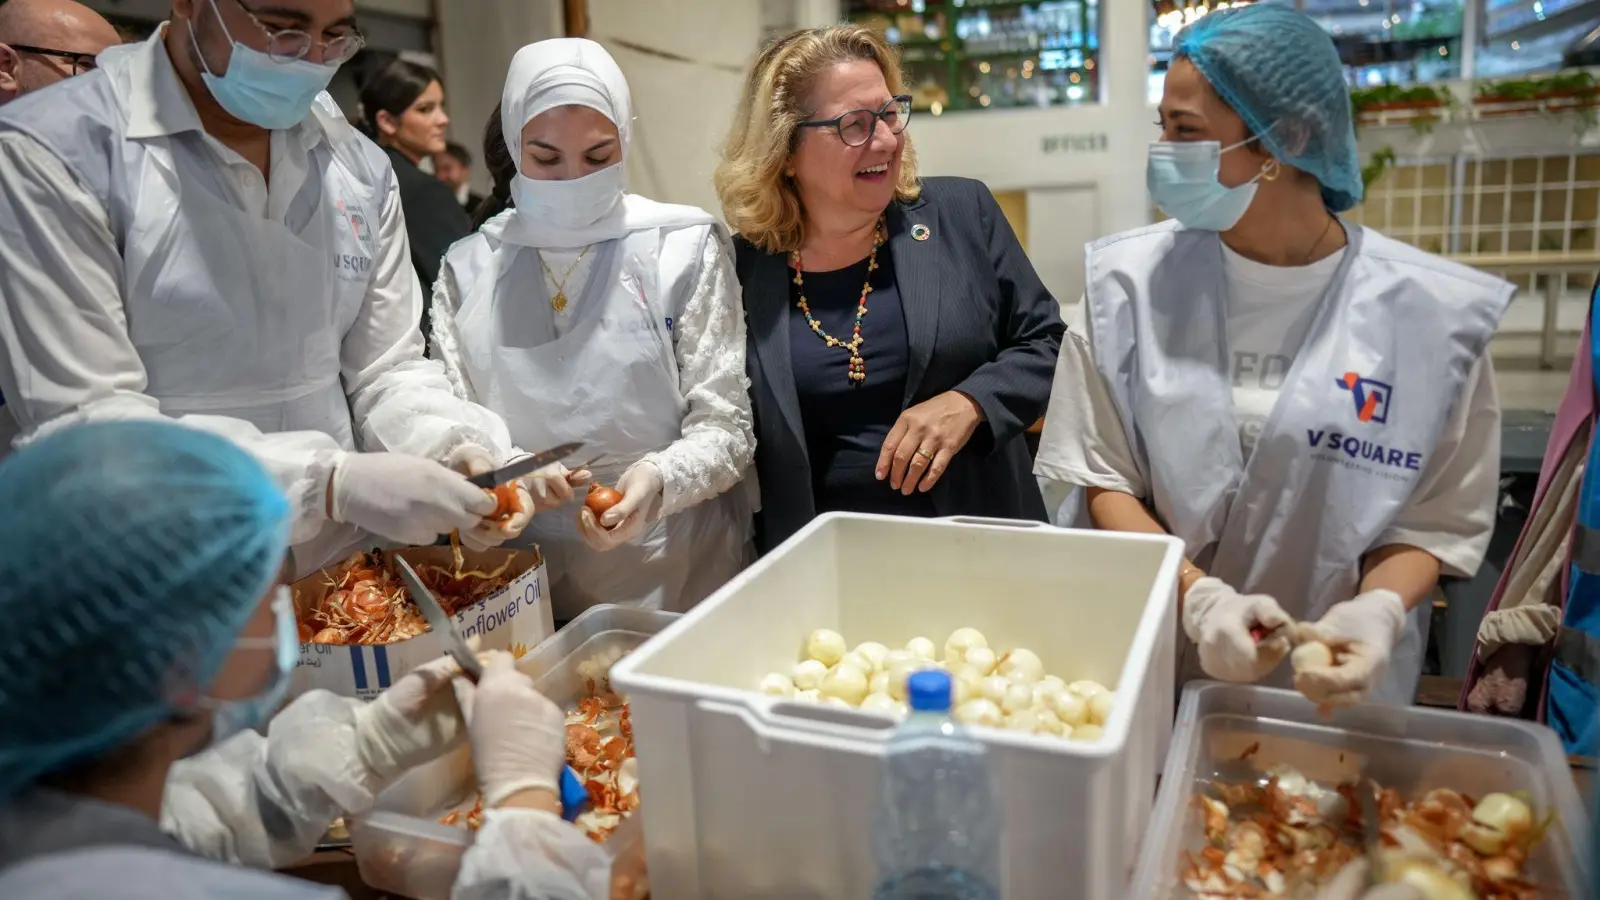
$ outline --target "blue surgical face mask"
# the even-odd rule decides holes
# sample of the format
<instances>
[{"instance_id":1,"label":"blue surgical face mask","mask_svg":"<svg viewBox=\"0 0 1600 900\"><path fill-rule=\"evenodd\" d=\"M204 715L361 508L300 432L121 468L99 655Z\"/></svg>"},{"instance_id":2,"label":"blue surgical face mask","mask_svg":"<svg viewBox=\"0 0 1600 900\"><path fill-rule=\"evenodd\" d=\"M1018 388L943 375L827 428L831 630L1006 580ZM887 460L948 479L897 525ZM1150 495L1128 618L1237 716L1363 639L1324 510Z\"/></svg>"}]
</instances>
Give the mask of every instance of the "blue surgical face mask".
<instances>
[{"instance_id":1,"label":"blue surgical face mask","mask_svg":"<svg viewBox=\"0 0 1600 900\"><path fill-rule=\"evenodd\" d=\"M234 40L223 21L215 0L211 0L212 11L233 49L227 70L223 75L213 74L196 40L193 19L187 25L190 38L201 61L203 81L220 106L231 115L245 122L270 130L288 129L306 119L318 94L326 89L338 67L301 60L281 61Z\"/></svg>"},{"instance_id":2,"label":"blue surgical face mask","mask_svg":"<svg viewBox=\"0 0 1600 900\"><path fill-rule=\"evenodd\" d=\"M1248 183L1229 188L1218 181L1222 154L1257 140L1252 138L1226 148L1216 141L1180 142L1154 142L1150 147L1147 165L1147 187L1153 199L1163 212L1190 229L1221 232L1231 229L1244 215L1254 198L1264 170Z\"/></svg>"},{"instance_id":3,"label":"blue surgical face mask","mask_svg":"<svg viewBox=\"0 0 1600 900\"><path fill-rule=\"evenodd\" d=\"M298 635L291 593L287 586L280 586L272 602L275 619L275 635L271 638L240 638L235 642L234 649L250 649L273 650L276 655L276 666L272 682L257 695L245 699L226 700L204 697L199 700L199 707L211 710L212 722L211 746L216 745L241 732L259 726L278 708L287 692L291 675L298 661Z\"/></svg>"}]
</instances>

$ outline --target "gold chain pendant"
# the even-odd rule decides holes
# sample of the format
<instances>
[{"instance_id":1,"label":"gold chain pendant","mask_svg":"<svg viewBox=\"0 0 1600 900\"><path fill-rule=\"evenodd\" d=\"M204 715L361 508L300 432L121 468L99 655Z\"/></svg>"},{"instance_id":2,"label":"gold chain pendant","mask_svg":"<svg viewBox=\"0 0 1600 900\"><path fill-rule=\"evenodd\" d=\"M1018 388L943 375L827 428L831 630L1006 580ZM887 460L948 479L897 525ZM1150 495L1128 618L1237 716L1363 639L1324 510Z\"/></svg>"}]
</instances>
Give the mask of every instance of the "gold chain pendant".
<instances>
[{"instance_id":1,"label":"gold chain pendant","mask_svg":"<svg viewBox=\"0 0 1600 900\"><path fill-rule=\"evenodd\" d=\"M551 305L554 311L558 313L563 312L566 308L569 300L563 290L558 290L551 300Z\"/></svg>"}]
</instances>

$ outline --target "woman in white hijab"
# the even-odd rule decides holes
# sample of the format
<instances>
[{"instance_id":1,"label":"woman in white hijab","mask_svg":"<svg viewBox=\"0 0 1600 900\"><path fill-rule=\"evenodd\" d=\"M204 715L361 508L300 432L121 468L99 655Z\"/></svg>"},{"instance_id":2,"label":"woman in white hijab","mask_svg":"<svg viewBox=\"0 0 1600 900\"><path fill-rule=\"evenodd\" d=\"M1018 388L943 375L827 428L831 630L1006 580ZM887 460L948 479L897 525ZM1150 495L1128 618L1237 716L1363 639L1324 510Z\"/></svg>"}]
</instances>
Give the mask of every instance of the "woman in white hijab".
<instances>
[{"instance_id":1,"label":"woman in white hijab","mask_svg":"<svg viewBox=\"0 0 1600 900\"><path fill-rule=\"evenodd\" d=\"M449 250L433 294L433 355L443 361L458 392L504 415L518 445L536 448L583 440L594 479L617 487L622 501L598 517L586 508L536 517L523 537L538 543L549 564L556 617L564 620L601 601L677 611L688 609L738 572L747 560L752 510L743 477L753 457L754 436L745 380L745 330L729 235L713 216L697 208L657 203L626 192L624 170L632 121L628 86L617 64L600 45L584 39L553 39L522 47L510 65L497 124L491 120L484 153L496 180L495 196L513 204ZM533 478L532 492L539 512L567 504L591 473L553 466Z\"/></svg>"}]
</instances>

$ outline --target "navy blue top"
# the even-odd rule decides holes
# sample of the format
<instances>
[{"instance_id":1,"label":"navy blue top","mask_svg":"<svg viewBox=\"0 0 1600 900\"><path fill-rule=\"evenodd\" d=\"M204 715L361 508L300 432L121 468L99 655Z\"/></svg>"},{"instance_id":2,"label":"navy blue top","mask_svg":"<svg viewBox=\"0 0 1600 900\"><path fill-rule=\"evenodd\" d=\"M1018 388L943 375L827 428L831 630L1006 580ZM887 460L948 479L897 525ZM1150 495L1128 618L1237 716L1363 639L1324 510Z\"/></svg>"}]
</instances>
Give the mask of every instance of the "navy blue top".
<instances>
[{"instance_id":1,"label":"navy blue top","mask_svg":"<svg viewBox=\"0 0 1600 900\"><path fill-rule=\"evenodd\" d=\"M914 516L934 516L930 495L915 491L909 498L891 489L888 480L878 481L874 473L882 445L904 407L909 350L905 318L887 245L880 248L862 328L866 381L857 383L848 378L849 349L829 346L811 330L797 304L801 288L794 285L790 267L789 333L792 364L812 475L812 488L817 512L844 511ZM809 308L825 332L844 342L851 340L859 298L867 276L867 258L849 267L829 272L803 272L804 292Z\"/></svg>"}]
</instances>

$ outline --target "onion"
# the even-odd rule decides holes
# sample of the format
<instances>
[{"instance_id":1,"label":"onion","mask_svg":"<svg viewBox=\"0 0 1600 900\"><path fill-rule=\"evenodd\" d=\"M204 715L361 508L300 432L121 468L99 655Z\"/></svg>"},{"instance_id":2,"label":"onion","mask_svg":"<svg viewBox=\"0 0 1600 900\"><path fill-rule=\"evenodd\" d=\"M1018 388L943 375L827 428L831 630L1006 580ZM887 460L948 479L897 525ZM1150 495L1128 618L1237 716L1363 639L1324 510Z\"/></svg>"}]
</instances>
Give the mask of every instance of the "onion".
<instances>
[{"instance_id":1,"label":"onion","mask_svg":"<svg viewBox=\"0 0 1600 900\"><path fill-rule=\"evenodd\" d=\"M763 694L782 697L790 697L794 691L794 684L789 677L781 673L773 672L765 676L761 681L758 687L758 691Z\"/></svg>"},{"instance_id":2,"label":"onion","mask_svg":"<svg viewBox=\"0 0 1600 900\"><path fill-rule=\"evenodd\" d=\"M613 507L623 499L622 494L613 488L596 483L591 483L585 498L584 505L598 518Z\"/></svg>"},{"instance_id":3,"label":"onion","mask_svg":"<svg viewBox=\"0 0 1600 900\"><path fill-rule=\"evenodd\" d=\"M972 628L960 628L951 634L944 645L944 662L952 668L965 662L967 652L976 647L988 648L988 642L984 635Z\"/></svg>"},{"instance_id":4,"label":"onion","mask_svg":"<svg viewBox=\"0 0 1600 900\"><path fill-rule=\"evenodd\" d=\"M808 659L795 665L791 671L791 678L796 689L800 691L814 690L818 688L829 673L827 666L818 660Z\"/></svg>"},{"instance_id":5,"label":"onion","mask_svg":"<svg viewBox=\"0 0 1600 900\"><path fill-rule=\"evenodd\" d=\"M873 673L884 670L889 652L886 646L881 643L868 641L859 644L853 652L861 656L870 662L871 666L868 673Z\"/></svg>"},{"instance_id":6,"label":"onion","mask_svg":"<svg viewBox=\"0 0 1600 900\"><path fill-rule=\"evenodd\" d=\"M1315 668L1325 668L1333 665L1334 657L1331 648L1326 644L1319 641L1310 641L1296 646L1291 654L1291 664L1294 671L1299 672Z\"/></svg>"},{"instance_id":7,"label":"onion","mask_svg":"<svg viewBox=\"0 0 1600 900\"><path fill-rule=\"evenodd\" d=\"M838 632L827 629L817 629L810 634L805 642L804 651L805 658L819 661L830 668L841 661L848 648L843 637Z\"/></svg>"},{"instance_id":8,"label":"onion","mask_svg":"<svg viewBox=\"0 0 1600 900\"><path fill-rule=\"evenodd\" d=\"M857 706L867 697L869 684L867 677L861 670L851 666L839 665L829 672L823 681L820 689L824 697L832 697L843 701L853 707Z\"/></svg>"},{"instance_id":9,"label":"onion","mask_svg":"<svg viewBox=\"0 0 1600 900\"><path fill-rule=\"evenodd\" d=\"M980 698L971 700L956 708L954 712L954 718L961 723L969 725L979 725L989 727L999 727L1004 719L1000 708L993 702Z\"/></svg>"},{"instance_id":10,"label":"onion","mask_svg":"<svg viewBox=\"0 0 1600 900\"><path fill-rule=\"evenodd\" d=\"M931 639L924 637L915 637L908 641L904 649L920 659L933 660L936 649Z\"/></svg>"},{"instance_id":11,"label":"onion","mask_svg":"<svg viewBox=\"0 0 1600 900\"><path fill-rule=\"evenodd\" d=\"M993 650L987 647L975 646L967 650L965 657L965 664L975 669L982 675L987 676L994 673L997 662L996 656Z\"/></svg>"},{"instance_id":12,"label":"onion","mask_svg":"<svg viewBox=\"0 0 1600 900\"><path fill-rule=\"evenodd\" d=\"M1014 682L1036 682L1044 678L1044 667L1039 657L1030 650L1018 648L1010 651L999 660L997 672Z\"/></svg>"}]
</instances>

